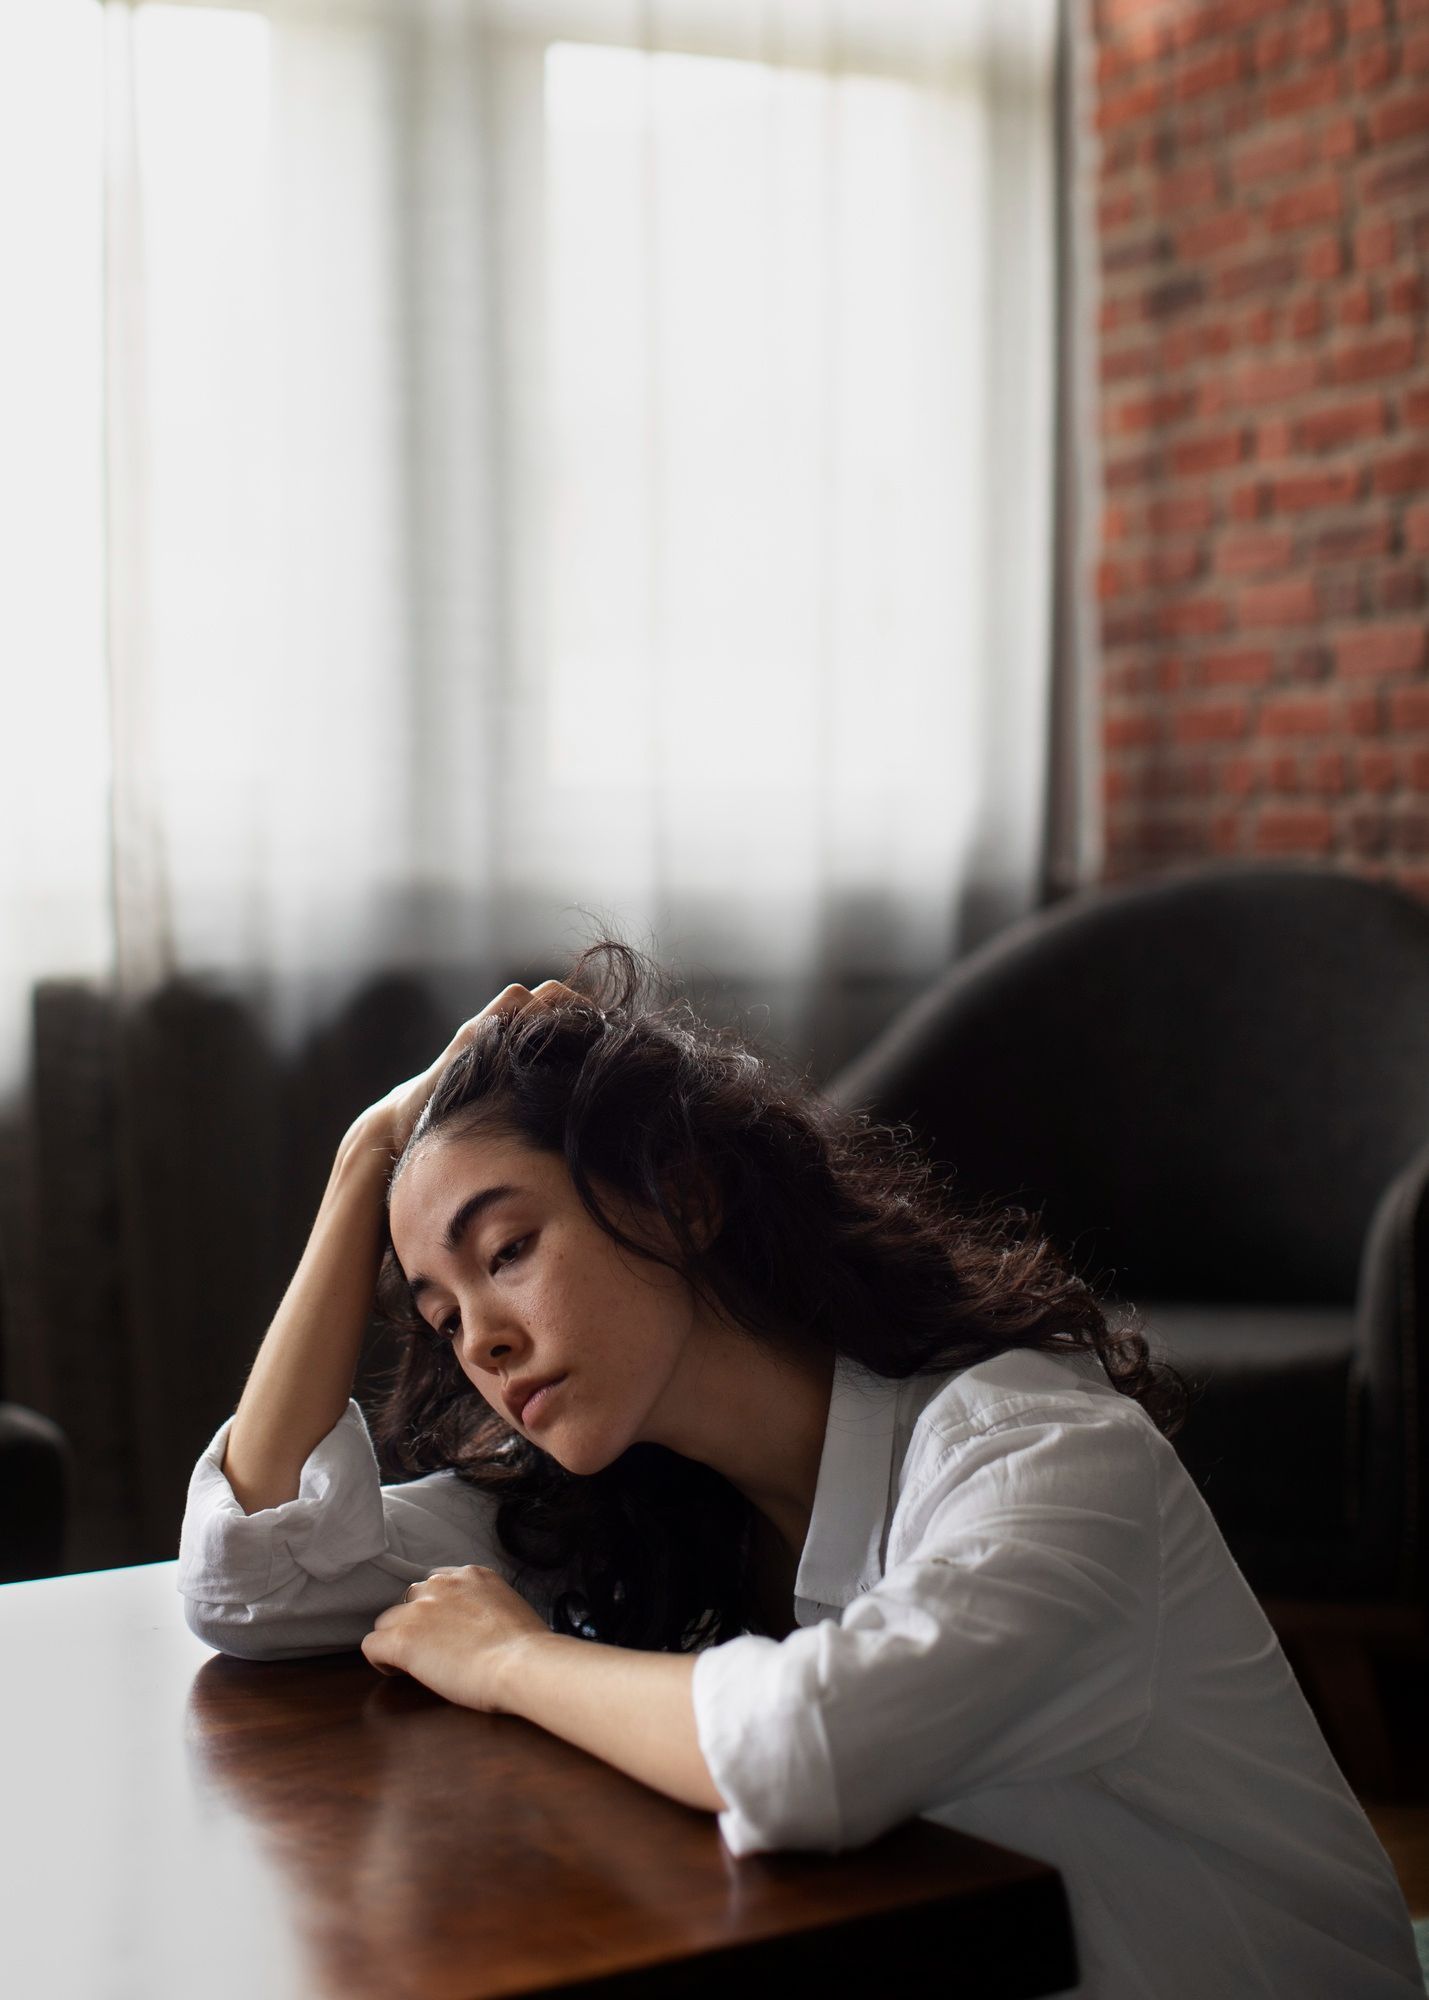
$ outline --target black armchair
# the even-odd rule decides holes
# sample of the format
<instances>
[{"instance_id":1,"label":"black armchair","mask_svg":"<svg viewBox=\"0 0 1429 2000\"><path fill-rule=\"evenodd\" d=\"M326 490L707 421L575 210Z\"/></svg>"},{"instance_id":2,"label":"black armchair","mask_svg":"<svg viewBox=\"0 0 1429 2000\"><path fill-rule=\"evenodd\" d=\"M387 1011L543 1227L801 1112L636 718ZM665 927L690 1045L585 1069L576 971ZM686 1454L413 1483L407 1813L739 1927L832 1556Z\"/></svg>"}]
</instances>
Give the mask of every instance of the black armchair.
<instances>
[{"instance_id":1,"label":"black armchair","mask_svg":"<svg viewBox=\"0 0 1429 2000\"><path fill-rule=\"evenodd\" d=\"M1312 864L1221 864L1178 870L1146 882L1087 891L1018 922L949 971L825 1087L835 1101L911 1127L958 1194L1014 1200L1035 1211L1080 1269L1144 1313L1151 1345L1190 1378L1197 1398L1175 1443L1241 1567L1321 1701L1347 1771L1386 1793L1395 1787L1365 1639L1420 1643L1429 1591L1425 1538L1429 1436L1429 909L1394 887Z\"/></svg>"},{"instance_id":2,"label":"black armchair","mask_svg":"<svg viewBox=\"0 0 1429 2000\"><path fill-rule=\"evenodd\" d=\"M74 1474L72 1449L63 1431L54 1421L25 1406L4 1399L3 1371L5 1323L4 1271L0 1265L0 1584L55 1575L63 1572Z\"/></svg>"}]
</instances>

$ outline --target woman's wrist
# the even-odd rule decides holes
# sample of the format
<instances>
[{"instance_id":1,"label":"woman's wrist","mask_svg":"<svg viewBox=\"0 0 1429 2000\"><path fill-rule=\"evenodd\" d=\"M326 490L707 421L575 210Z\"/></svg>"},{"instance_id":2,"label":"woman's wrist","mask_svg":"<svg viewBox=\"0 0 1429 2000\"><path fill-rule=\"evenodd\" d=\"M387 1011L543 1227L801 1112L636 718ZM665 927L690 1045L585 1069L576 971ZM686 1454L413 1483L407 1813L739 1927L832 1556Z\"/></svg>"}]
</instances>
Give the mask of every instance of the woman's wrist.
<instances>
[{"instance_id":1,"label":"woman's wrist","mask_svg":"<svg viewBox=\"0 0 1429 2000\"><path fill-rule=\"evenodd\" d=\"M370 1109L360 1115L348 1129L339 1143L333 1174L379 1173L384 1182L389 1174L398 1151L390 1121Z\"/></svg>"},{"instance_id":2,"label":"woman's wrist","mask_svg":"<svg viewBox=\"0 0 1429 2000\"><path fill-rule=\"evenodd\" d=\"M534 1691L533 1663L540 1661L554 1649L589 1643L551 1630L539 1631L533 1630L516 1635L502 1650L496 1680L498 1712L536 1720L530 1697Z\"/></svg>"}]
</instances>

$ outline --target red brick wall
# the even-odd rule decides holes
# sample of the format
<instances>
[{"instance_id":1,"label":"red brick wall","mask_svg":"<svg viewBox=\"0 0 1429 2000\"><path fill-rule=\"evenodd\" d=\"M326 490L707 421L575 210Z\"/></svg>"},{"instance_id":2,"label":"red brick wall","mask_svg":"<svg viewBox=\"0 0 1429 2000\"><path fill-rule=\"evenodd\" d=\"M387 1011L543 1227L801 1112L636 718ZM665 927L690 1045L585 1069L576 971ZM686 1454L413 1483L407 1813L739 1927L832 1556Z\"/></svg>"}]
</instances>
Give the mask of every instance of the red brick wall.
<instances>
[{"instance_id":1,"label":"red brick wall","mask_svg":"<svg viewBox=\"0 0 1429 2000\"><path fill-rule=\"evenodd\" d=\"M1113 879L1210 856L1305 856L1393 879L1429 895L1429 0L1093 0L1100 301L1098 348L1103 495L1097 579L1101 629L1105 875Z\"/></svg>"}]
</instances>

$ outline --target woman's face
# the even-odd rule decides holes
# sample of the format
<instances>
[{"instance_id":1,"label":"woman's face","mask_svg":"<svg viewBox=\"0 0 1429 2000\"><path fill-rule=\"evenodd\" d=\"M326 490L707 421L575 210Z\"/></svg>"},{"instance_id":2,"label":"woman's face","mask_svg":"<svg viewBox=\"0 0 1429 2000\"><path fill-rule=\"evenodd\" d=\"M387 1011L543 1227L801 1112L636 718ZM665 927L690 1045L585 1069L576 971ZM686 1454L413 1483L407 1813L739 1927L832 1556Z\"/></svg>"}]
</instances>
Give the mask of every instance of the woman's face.
<instances>
[{"instance_id":1,"label":"woman's face","mask_svg":"<svg viewBox=\"0 0 1429 2000\"><path fill-rule=\"evenodd\" d=\"M666 1267L622 1249L595 1224L581 1202L563 1159L512 1139L476 1134L437 1134L410 1157L390 1193L389 1225L396 1255L428 1326L450 1339L463 1372L495 1411L573 1473L593 1474L659 1426L659 1407L694 1326L695 1300L686 1282ZM617 1225L638 1240L670 1246L657 1217L629 1209L597 1182L596 1194ZM553 1377L564 1378L517 1420L505 1400L512 1389Z\"/></svg>"}]
</instances>

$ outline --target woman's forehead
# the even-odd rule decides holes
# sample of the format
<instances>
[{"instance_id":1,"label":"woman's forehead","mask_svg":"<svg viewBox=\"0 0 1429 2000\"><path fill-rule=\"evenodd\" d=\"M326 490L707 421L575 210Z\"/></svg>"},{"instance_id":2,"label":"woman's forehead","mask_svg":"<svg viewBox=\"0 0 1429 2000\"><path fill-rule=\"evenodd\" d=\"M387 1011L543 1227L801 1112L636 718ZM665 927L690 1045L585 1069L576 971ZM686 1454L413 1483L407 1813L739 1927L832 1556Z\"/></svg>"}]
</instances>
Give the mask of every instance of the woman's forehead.
<instances>
[{"instance_id":1,"label":"woman's forehead","mask_svg":"<svg viewBox=\"0 0 1429 2000\"><path fill-rule=\"evenodd\" d=\"M438 1132L422 1139L405 1160L390 1192L389 1215L393 1231L423 1227L437 1213L445 1224L447 1206L498 1185L511 1185L530 1190L549 1190L564 1175L564 1162L505 1135Z\"/></svg>"}]
</instances>

